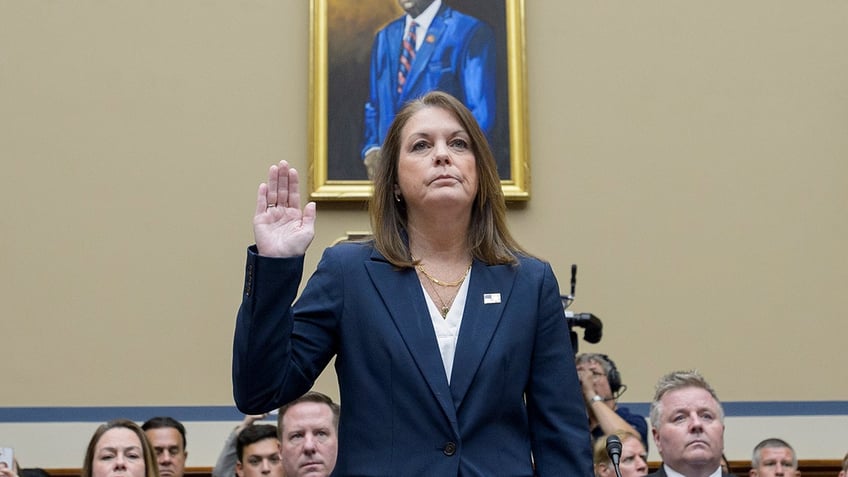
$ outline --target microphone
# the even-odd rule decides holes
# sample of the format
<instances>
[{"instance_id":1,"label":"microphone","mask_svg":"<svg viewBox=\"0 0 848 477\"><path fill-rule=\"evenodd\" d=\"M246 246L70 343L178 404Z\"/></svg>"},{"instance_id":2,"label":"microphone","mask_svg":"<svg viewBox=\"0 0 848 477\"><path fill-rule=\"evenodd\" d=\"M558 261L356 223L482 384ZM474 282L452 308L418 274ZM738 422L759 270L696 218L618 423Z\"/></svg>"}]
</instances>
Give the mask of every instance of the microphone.
<instances>
[{"instance_id":1,"label":"microphone","mask_svg":"<svg viewBox=\"0 0 848 477\"><path fill-rule=\"evenodd\" d=\"M571 279L570 283L571 287L571 297L574 297L575 293L576 285L576 280L577 266L576 264L572 264L571 269Z\"/></svg>"},{"instance_id":2,"label":"microphone","mask_svg":"<svg viewBox=\"0 0 848 477\"><path fill-rule=\"evenodd\" d=\"M612 434L607 437L606 442L606 449L609 456L613 464L614 469L617 477L621 477L619 465L622 449L622 445L621 441L618 436Z\"/></svg>"},{"instance_id":3,"label":"microphone","mask_svg":"<svg viewBox=\"0 0 848 477\"><path fill-rule=\"evenodd\" d=\"M566 309L573 303L575 298L576 281L576 277L577 265L572 263L571 270L571 289L569 295L561 295L562 302L563 304L563 308Z\"/></svg>"},{"instance_id":4,"label":"microphone","mask_svg":"<svg viewBox=\"0 0 848 477\"><path fill-rule=\"evenodd\" d=\"M572 328L579 327L584 328L583 339L590 343L597 343L601 340L603 333L603 323L599 318L590 313L576 313L568 310L569 306L574 302L575 296L577 265L572 263L571 270L571 287L569 295L560 295L564 313L569 329L569 333L572 349L576 355L578 348L578 339L577 334Z\"/></svg>"}]
</instances>

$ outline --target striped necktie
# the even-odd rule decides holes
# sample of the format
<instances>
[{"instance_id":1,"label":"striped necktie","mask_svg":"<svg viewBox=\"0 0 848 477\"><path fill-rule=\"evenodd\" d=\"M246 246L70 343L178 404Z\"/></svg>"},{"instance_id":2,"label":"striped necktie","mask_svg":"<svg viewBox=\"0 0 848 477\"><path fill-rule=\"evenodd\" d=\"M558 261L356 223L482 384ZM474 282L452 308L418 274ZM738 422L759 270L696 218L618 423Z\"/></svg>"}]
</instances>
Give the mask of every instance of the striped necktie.
<instances>
[{"instance_id":1,"label":"striped necktie","mask_svg":"<svg viewBox=\"0 0 848 477\"><path fill-rule=\"evenodd\" d=\"M409 30L403 40L398 73L398 82L397 92L401 93L404 87L406 80L411 69L411 65L415 57L416 35L416 31L418 24L412 21Z\"/></svg>"}]
</instances>

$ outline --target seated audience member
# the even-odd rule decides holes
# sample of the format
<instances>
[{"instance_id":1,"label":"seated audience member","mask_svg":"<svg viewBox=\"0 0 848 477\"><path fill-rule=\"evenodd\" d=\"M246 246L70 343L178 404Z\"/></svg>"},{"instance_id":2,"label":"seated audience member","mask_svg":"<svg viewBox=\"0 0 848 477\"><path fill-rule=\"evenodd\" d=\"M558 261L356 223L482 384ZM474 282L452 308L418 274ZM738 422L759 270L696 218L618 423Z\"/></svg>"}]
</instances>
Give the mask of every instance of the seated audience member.
<instances>
[{"instance_id":1,"label":"seated audience member","mask_svg":"<svg viewBox=\"0 0 848 477\"><path fill-rule=\"evenodd\" d=\"M281 407L279 411L278 421L283 463L286 477L327 477L335 467L338 450L338 427L340 408L329 396L311 390L299 398Z\"/></svg>"},{"instance_id":2,"label":"seated audience member","mask_svg":"<svg viewBox=\"0 0 848 477\"><path fill-rule=\"evenodd\" d=\"M784 440L776 438L770 438L762 441L754 448L752 456L751 467L749 474L750 477L799 477L801 473L798 469L798 461L793 448Z\"/></svg>"},{"instance_id":3,"label":"seated audience member","mask_svg":"<svg viewBox=\"0 0 848 477\"><path fill-rule=\"evenodd\" d=\"M619 431L614 433L621 441L622 447L619 463L619 469L622 477L642 477L648 475L647 451L637 434L627 431ZM616 477L615 469L607 451L606 440L609 435L605 435L595 441L593 456L595 477Z\"/></svg>"},{"instance_id":4,"label":"seated audience member","mask_svg":"<svg viewBox=\"0 0 848 477\"><path fill-rule=\"evenodd\" d=\"M588 353L577 355L575 360L589 419L589 425L594 439L621 430L629 431L640 436L647 449L648 435L648 426L644 417L630 412L626 407L619 406L617 402L618 396L627 387L621 383L621 377L613 361L606 354Z\"/></svg>"},{"instance_id":5,"label":"seated audience member","mask_svg":"<svg viewBox=\"0 0 848 477\"><path fill-rule=\"evenodd\" d=\"M187 445L186 432L184 425L172 417L154 417L143 423L142 428L155 452L161 477L184 477L187 454L186 449Z\"/></svg>"},{"instance_id":6,"label":"seated audience member","mask_svg":"<svg viewBox=\"0 0 848 477\"><path fill-rule=\"evenodd\" d=\"M720 402L714 390L697 371L675 371L664 376L658 381L650 410L650 419L653 429L654 442L662 459L662 465L657 471L648 475L660 477L716 477L729 475L721 470L721 457L724 445L724 413Z\"/></svg>"},{"instance_id":7,"label":"seated audience member","mask_svg":"<svg viewBox=\"0 0 848 477\"><path fill-rule=\"evenodd\" d=\"M280 447L276 426L267 424L259 424L244 428L239 434L236 441L237 456L236 473L237 477L284 477Z\"/></svg>"},{"instance_id":8,"label":"seated audience member","mask_svg":"<svg viewBox=\"0 0 848 477\"><path fill-rule=\"evenodd\" d=\"M240 432L245 429L251 426L257 421L264 419L268 413L257 415L245 415L241 423L236 426L227 438L220 454L212 471L212 477L234 477L238 458L236 441Z\"/></svg>"},{"instance_id":9,"label":"seated audience member","mask_svg":"<svg viewBox=\"0 0 848 477\"><path fill-rule=\"evenodd\" d=\"M117 475L124 477L160 477L154 452L143 430L134 422L124 419L116 419L99 426L93 435L87 448L81 473L81 477L113 477Z\"/></svg>"},{"instance_id":10,"label":"seated audience member","mask_svg":"<svg viewBox=\"0 0 848 477\"><path fill-rule=\"evenodd\" d=\"M848 477L848 453L845 453L847 454L843 457L841 469L840 474L839 472L838 477Z\"/></svg>"}]
</instances>

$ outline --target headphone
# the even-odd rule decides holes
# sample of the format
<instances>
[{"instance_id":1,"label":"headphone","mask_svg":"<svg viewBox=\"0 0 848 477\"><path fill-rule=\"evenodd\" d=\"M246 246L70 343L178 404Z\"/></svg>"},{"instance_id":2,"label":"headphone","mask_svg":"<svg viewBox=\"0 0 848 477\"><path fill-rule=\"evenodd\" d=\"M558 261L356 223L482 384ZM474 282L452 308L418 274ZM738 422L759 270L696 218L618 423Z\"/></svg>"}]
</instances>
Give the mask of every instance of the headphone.
<instances>
[{"instance_id":1,"label":"headphone","mask_svg":"<svg viewBox=\"0 0 848 477\"><path fill-rule=\"evenodd\" d=\"M614 362L610 359L608 355L604 354L599 354L597 355L606 361L610 368L607 375L607 378L612 394L617 397L618 391L623 387L627 388L622 383L620 374Z\"/></svg>"}]
</instances>

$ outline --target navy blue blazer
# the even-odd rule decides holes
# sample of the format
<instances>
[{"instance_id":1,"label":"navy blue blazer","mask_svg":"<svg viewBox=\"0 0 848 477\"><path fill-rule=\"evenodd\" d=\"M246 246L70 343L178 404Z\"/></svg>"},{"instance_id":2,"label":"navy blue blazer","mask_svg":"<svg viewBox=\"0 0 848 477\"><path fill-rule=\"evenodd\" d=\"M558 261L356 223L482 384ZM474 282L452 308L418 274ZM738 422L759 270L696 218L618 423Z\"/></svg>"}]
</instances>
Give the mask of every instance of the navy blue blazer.
<instances>
[{"instance_id":1,"label":"navy blue blazer","mask_svg":"<svg viewBox=\"0 0 848 477\"><path fill-rule=\"evenodd\" d=\"M592 462L587 414L580 389L557 282L550 265L537 259L521 258L519 266L489 265L474 260L450 385L447 380L425 298L417 274L411 269L398 270L373 249L371 243L345 243L326 249L320 263L293 307L303 269L303 258L270 258L257 256L254 248L248 250L244 293L236 324L233 363L234 398L239 409L246 414L262 413L278 407L308 391L334 355L341 402L338 461L333 476L592 476Z\"/></svg>"}]
</instances>

